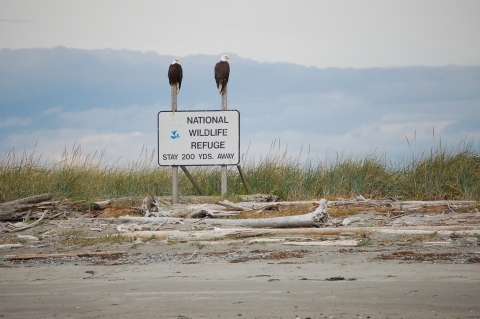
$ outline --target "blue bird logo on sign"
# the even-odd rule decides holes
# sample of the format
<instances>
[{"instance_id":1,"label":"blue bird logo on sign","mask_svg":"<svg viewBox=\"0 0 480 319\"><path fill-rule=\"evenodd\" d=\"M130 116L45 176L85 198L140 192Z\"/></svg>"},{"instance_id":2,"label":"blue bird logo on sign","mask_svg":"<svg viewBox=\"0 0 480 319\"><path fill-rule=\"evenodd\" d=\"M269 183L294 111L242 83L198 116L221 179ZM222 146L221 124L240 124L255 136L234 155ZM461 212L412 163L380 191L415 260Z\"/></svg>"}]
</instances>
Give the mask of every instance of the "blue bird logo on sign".
<instances>
[{"instance_id":1,"label":"blue bird logo on sign","mask_svg":"<svg viewBox=\"0 0 480 319\"><path fill-rule=\"evenodd\" d=\"M172 130L171 133L172 134L171 137L172 140L179 138L180 138L180 135L179 135L177 130Z\"/></svg>"}]
</instances>

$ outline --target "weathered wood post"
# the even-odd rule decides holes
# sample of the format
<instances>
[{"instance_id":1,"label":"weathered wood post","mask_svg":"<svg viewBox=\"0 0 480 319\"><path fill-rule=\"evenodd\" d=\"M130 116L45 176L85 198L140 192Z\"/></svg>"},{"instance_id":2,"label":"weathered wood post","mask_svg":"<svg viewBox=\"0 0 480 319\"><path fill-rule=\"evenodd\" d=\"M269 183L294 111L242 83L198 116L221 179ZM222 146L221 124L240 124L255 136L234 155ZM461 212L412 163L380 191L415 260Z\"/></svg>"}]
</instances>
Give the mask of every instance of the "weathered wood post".
<instances>
[{"instance_id":1,"label":"weathered wood post","mask_svg":"<svg viewBox=\"0 0 480 319\"><path fill-rule=\"evenodd\" d=\"M172 167L172 204L179 203L178 181L178 166L174 165ZM172 84L171 89L171 106L172 112L178 111L177 110L177 86Z\"/></svg>"},{"instance_id":2,"label":"weathered wood post","mask_svg":"<svg viewBox=\"0 0 480 319\"><path fill-rule=\"evenodd\" d=\"M225 165L221 165L221 196L225 197L227 194L227 166ZM228 84L224 87L224 91L222 95L222 110L224 111L228 109L227 104L227 100Z\"/></svg>"}]
</instances>

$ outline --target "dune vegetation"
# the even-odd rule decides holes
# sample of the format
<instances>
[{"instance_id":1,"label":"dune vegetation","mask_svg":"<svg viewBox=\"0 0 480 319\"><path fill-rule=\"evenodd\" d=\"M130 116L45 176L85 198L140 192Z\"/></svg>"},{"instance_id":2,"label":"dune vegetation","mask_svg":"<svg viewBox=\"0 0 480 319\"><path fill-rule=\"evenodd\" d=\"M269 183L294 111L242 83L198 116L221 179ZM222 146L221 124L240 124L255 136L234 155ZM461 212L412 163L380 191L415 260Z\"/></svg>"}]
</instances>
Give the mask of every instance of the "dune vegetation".
<instances>
[{"instance_id":1,"label":"dune vegetation","mask_svg":"<svg viewBox=\"0 0 480 319\"><path fill-rule=\"evenodd\" d=\"M367 198L401 198L405 200L440 200L447 199L480 200L480 150L470 142L464 141L454 148L436 146L427 153L412 152L393 164L385 154L372 153L361 156L332 154L319 158L292 156L286 152L271 152L265 157L254 160L243 159L241 166L252 193L274 194L287 201L298 200L349 198L361 195ZM13 150L0 156L0 203L43 193L52 193L55 200L74 199L96 200L126 197L142 197L148 194L163 196L171 194L171 168L156 165L156 153L147 154L143 152L138 160L126 164L108 163L103 160L104 154L83 154L81 146L74 146L71 151L65 150L58 161L43 161L41 155L25 152L18 154ZM191 174L208 195L220 195L220 167L188 167ZM229 199L246 193L236 168L231 166L228 171ZM179 172L179 195L197 195L196 190L184 174Z\"/></svg>"}]
</instances>

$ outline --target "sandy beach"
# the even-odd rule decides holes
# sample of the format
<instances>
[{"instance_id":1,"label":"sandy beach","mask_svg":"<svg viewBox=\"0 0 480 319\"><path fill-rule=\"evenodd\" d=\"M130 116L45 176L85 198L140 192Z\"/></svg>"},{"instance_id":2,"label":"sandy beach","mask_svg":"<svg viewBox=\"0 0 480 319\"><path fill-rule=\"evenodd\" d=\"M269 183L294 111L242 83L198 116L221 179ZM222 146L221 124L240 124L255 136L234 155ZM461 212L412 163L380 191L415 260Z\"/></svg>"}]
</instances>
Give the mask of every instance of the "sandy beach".
<instances>
[{"instance_id":1,"label":"sandy beach","mask_svg":"<svg viewBox=\"0 0 480 319\"><path fill-rule=\"evenodd\" d=\"M337 234L321 235L322 228L295 229L296 234L281 233L254 237L195 239L142 237L138 231L131 240L117 243L101 242L91 245L65 244L67 237L75 231L86 239L116 234L115 226L100 230L95 227L79 223L68 229L56 222L50 222L13 234L2 234L4 246L0 251L0 317L5 318L298 318L480 318L480 257L479 238L478 213L450 215L440 214L436 221L435 231L417 231L414 226L374 228L375 223L386 223L377 214L363 212L351 226L338 228ZM433 215L410 215L408 220L433 220ZM188 234L188 225L176 224L173 230ZM448 220L450 226L438 226L438 220ZM434 228L423 224L418 229ZM342 231L356 229L360 232Z\"/></svg>"},{"instance_id":2,"label":"sandy beach","mask_svg":"<svg viewBox=\"0 0 480 319\"><path fill-rule=\"evenodd\" d=\"M96 260L68 261L58 264L30 264L26 261L3 261L0 273L1 305L0 315L5 318L228 318L236 317L249 318L480 318L480 276L478 258L480 254L478 247L446 247L418 245L409 246L363 247L308 246L300 248L274 243L259 243L234 246L227 242L204 247L198 257L190 257L196 249L189 243L167 244L158 241L128 253L149 256L157 252L176 254L187 260L122 262ZM232 262L222 258L201 260L201 254L223 255L240 250L247 253L256 252L300 252L292 258L255 258ZM393 252L415 252L417 258L391 257ZM421 256L430 256L429 260L418 260Z\"/></svg>"}]
</instances>

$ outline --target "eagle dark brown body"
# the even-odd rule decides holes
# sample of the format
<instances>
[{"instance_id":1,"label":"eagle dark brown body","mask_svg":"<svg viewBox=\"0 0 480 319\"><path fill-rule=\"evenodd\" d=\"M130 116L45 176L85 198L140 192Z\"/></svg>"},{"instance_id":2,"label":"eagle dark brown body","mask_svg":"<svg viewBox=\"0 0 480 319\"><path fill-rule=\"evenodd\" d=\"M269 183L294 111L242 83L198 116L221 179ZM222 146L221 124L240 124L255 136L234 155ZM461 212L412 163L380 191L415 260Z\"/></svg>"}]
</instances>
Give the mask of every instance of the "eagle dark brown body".
<instances>
[{"instance_id":1,"label":"eagle dark brown body","mask_svg":"<svg viewBox=\"0 0 480 319\"><path fill-rule=\"evenodd\" d=\"M223 56L221 61L216 64L214 70L215 79L217 87L219 91L220 92L218 93L223 95L229 79L230 68L229 64L226 60L230 59L229 58L228 56Z\"/></svg>"},{"instance_id":2,"label":"eagle dark brown body","mask_svg":"<svg viewBox=\"0 0 480 319\"><path fill-rule=\"evenodd\" d=\"M169 83L172 86L176 86L177 88L177 94L181 88L181 84L183 76L183 70L180 64L178 64L178 60L177 57L169 67L168 73Z\"/></svg>"}]
</instances>

